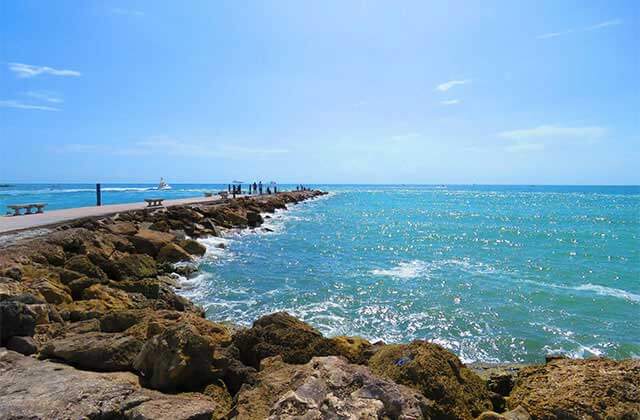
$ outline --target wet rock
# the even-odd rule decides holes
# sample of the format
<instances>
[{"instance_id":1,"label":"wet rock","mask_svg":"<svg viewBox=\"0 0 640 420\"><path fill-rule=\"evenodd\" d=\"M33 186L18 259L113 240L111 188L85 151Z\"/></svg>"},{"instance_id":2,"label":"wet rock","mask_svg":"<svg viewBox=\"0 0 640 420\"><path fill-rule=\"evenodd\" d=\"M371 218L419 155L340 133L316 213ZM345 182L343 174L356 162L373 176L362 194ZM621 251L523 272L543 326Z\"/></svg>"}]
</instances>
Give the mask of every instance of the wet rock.
<instances>
[{"instance_id":1,"label":"wet rock","mask_svg":"<svg viewBox=\"0 0 640 420\"><path fill-rule=\"evenodd\" d=\"M141 372L143 381L148 387L164 391L187 390L198 390L219 378L222 372L216 372L212 365L212 360L214 349L210 342L200 335L195 327L187 324L170 327L160 334L148 340L140 352L134 363L134 368Z\"/></svg>"},{"instance_id":2,"label":"wet rock","mask_svg":"<svg viewBox=\"0 0 640 420\"><path fill-rule=\"evenodd\" d=\"M40 354L41 358L52 358L59 359L84 369L100 371L125 371L131 369L133 361L142 348L143 344L140 340L127 335L115 333L90 332L82 334L68 334L62 337L54 339L46 343Z\"/></svg>"},{"instance_id":3,"label":"wet rock","mask_svg":"<svg viewBox=\"0 0 640 420\"><path fill-rule=\"evenodd\" d=\"M262 217L259 212L253 211L248 211L246 215L247 223L250 227L255 227L253 228L260 226L264 221Z\"/></svg>"},{"instance_id":4,"label":"wet rock","mask_svg":"<svg viewBox=\"0 0 640 420\"><path fill-rule=\"evenodd\" d=\"M220 407L211 398L200 395L168 395L141 388L138 384L138 378L130 373L101 373L78 370L66 365L33 359L11 351L0 350L0 417L10 419L167 419L176 420L199 419L211 419Z\"/></svg>"},{"instance_id":5,"label":"wet rock","mask_svg":"<svg viewBox=\"0 0 640 420\"><path fill-rule=\"evenodd\" d=\"M32 337L28 336L12 336L8 341L6 345L7 349L20 353L24 355L30 355L36 353L38 349L36 344Z\"/></svg>"},{"instance_id":6,"label":"wet rock","mask_svg":"<svg viewBox=\"0 0 640 420\"><path fill-rule=\"evenodd\" d=\"M105 279L107 276L102 269L93 264L90 260L86 255L76 255L68 260L65 265L65 269L77 272L85 275L91 278Z\"/></svg>"},{"instance_id":7,"label":"wet rock","mask_svg":"<svg viewBox=\"0 0 640 420\"><path fill-rule=\"evenodd\" d=\"M150 255L155 257L163 247L175 240L175 236L173 234L147 229L141 229L138 233L130 238L130 240L138 252Z\"/></svg>"},{"instance_id":8,"label":"wet rock","mask_svg":"<svg viewBox=\"0 0 640 420\"><path fill-rule=\"evenodd\" d=\"M180 242L180 246L188 253L192 255L201 256L206 253L206 248L207 247L194 240L188 239Z\"/></svg>"},{"instance_id":9,"label":"wet rock","mask_svg":"<svg viewBox=\"0 0 640 420\"><path fill-rule=\"evenodd\" d=\"M191 260L190 254L177 244L173 243L170 243L166 245L158 252L157 257L158 261L163 262L174 263L182 261L187 261Z\"/></svg>"},{"instance_id":10,"label":"wet rock","mask_svg":"<svg viewBox=\"0 0 640 420\"><path fill-rule=\"evenodd\" d=\"M157 268L155 260L147 254L132 254L130 255L126 255L116 260L111 262L111 274L114 279L119 280L132 278L136 279L139 278L152 277L158 274Z\"/></svg>"},{"instance_id":11,"label":"wet rock","mask_svg":"<svg viewBox=\"0 0 640 420\"><path fill-rule=\"evenodd\" d=\"M419 390L423 395L437 403L439 412L438 416L460 419L471 419L488 410L492 410L492 404L484 383L480 377L464 366L454 354L436 344L423 341L415 341L410 344L388 345L383 347L374 354L369 361L369 366L373 372L396 382Z\"/></svg>"},{"instance_id":12,"label":"wet rock","mask_svg":"<svg viewBox=\"0 0 640 420\"><path fill-rule=\"evenodd\" d=\"M510 395L508 402L509 407L522 406L533 418L554 419L580 419L584 418L605 419L633 419L640 418L640 360L629 360L615 361L607 359L591 359L583 360L557 359L542 365L523 368L518 375L515 386Z\"/></svg>"},{"instance_id":13,"label":"wet rock","mask_svg":"<svg viewBox=\"0 0 640 420\"><path fill-rule=\"evenodd\" d=\"M35 314L23 303L14 301L2 301L0 304L0 344L5 343L10 337L17 336L33 336L35 330L36 320Z\"/></svg>"},{"instance_id":14,"label":"wet rock","mask_svg":"<svg viewBox=\"0 0 640 420\"><path fill-rule=\"evenodd\" d=\"M347 363L344 359L330 356L314 358L306 365L291 365L283 363L279 357L272 358L265 360L265 365L258 375L257 386L242 388L237 396L237 403L232 413L237 420L254 419L336 419L340 418L359 419L415 419L430 418L431 402L412 389L373 375L366 367Z\"/></svg>"}]
</instances>

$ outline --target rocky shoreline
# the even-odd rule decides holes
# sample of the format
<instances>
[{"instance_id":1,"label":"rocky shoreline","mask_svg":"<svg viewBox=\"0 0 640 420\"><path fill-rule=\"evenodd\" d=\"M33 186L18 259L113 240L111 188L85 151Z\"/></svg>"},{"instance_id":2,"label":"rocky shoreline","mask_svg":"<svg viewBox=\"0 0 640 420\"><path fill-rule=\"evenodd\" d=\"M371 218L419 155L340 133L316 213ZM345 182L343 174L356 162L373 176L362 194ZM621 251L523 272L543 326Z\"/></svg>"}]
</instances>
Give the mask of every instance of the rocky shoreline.
<instances>
[{"instance_id":1,"label":"rocky shoreline","mask_svg":"<svg viewBox=\"0 0 640 420\"><path fill-rule=\"evenodd\" d=\"M283 312L262 316L249 328L237 328L205 319L202 309L176 293L176 270L189 275L189 265L179 264L203 255L207 249L194 239L222 235L226 229L260 228L264 214L325 194L319 191L303 191L150 210L136 210L105 217L79 220L61 225L41 236L15 240L0 250L0 419L324 419L583 419L640 419L640 360L626 360L549 358L545 364L529 366L465 366L454 354L432 342L418 341L407 344L372 343L360 337L325 337L311 326Z\"/></svg>"}]
</instances>

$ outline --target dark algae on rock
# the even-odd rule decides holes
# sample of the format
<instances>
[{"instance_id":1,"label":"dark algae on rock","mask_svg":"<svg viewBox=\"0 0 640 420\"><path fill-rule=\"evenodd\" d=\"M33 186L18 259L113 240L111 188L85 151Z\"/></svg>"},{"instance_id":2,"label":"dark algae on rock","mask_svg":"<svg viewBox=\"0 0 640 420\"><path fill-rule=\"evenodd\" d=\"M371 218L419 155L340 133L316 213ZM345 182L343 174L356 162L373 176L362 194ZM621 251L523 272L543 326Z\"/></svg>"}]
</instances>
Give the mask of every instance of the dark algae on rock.
<instances>
[{"instance_id":1,"label":"dark algae on rock","mask_svg":"<svg viewBox=\"0 0 640 420\"><path fill-rule=\"evenodd\" d=\"M514 371L471 370L452 353L436 344L420 341L407 344L372 343L361 337L324 337L317 329L282 311L258 318L250 328L239 328L205 319L203 310L175 292L177 284L172 272L192 273L206 249L196 238L221 235L229 228L259 228L266 214L323 194L317 190L125 212L106 217L82 219L52 228L42 236L15 241L0 250L0 419L504 419L640 419L640 366L638 360L553 360L541 366L520 367Z\"/></svg>"}]
</instances>

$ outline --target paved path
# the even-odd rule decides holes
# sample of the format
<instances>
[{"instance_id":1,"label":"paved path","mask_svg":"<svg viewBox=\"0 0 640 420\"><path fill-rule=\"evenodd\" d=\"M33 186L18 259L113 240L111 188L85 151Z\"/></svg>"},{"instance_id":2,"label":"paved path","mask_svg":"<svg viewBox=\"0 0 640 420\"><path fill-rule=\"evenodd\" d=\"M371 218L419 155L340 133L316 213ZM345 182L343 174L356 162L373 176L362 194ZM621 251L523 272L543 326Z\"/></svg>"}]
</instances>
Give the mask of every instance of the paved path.
<instances>
[{"instance_id":1,"label":"paved path","mask_svg":"<svg viewBox=\"0 0 640 420\"><path fill-rule=\"evenodd\" d=\"M67 209L47 211L45 207L45 213L19 216L10 216L4 217L0 216L0 234L15 231L58 224L67 221L84 217L101 216L112 214L125 211L142 209L146 207L146 202L134 203L108 205ZM212 202L220 199L220 196L215 195L212 197L195 197L182 199L168 200L164 200L164 205L167 206L181 205L193 203Z\"/></svg>"}]
</instances>

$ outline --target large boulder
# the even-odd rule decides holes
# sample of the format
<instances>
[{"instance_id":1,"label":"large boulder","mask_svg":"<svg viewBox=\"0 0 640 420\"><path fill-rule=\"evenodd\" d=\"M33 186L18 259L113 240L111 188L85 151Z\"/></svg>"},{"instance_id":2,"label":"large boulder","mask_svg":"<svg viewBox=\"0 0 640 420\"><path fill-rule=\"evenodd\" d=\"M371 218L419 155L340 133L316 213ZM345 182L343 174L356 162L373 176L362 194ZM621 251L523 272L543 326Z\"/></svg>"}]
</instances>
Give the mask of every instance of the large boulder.
<instances>
[{"instance_id":1,"label":"large boulder","mask_svg":"<svg viewBox=\"0 0 640 420\"><path fill-rule=\"evenodd\" d=\"M155 260L147 254L129 254L111 262L110 267L110 273L114 279L118 280L127 279L136 279L156 276L158 271Z\"/></svg>"},{"instance_id":2,"label":"large boulder","mask_svg":"<svg viewBox=\"0 0 640 420\"><path fill-rule=\"evenodd\" d=\"M82 334L68 334L62 337L54 339L46 343L39 355L43 358L50 358L59 359L84 369L100 371L125 371L131 369L133 361L143 347L143 343L134 337L123 334L114 333L90 332Z\"/></svg>"},{"instance_id":3,"label":"large boulder","mask_svg":"<svg viewBox=\"0 0 640 420\"><path fill-rule=\"evenodd\" d=\"M636 419L640 418L640 360L627 360L617 361L606 359L590 359L584 360L556 359L544 365L527 367L520 370L515 385L508 400L509 407L513 408L519 405L525 408L533 418L548 419Z\"/></svg>"},{"instance_id":4,"label":"large boulder","mask_svg":"<svg viewBox=\"0 0 640 420\"><path fill-rule=\"evenodd\" d=\"M223 408L210 397L192 394L168 395L141 388L138 384L138 378L130 373L101 373L77 370L72 367L47 361L41 361L12 352L0 349L0 419L120 419L209 420Z\"/></svg>"},{"instance_id":5,"label":"large boulder","mask_svg":"<svg viewBox=\"0 0 640 420\"><path fill-rule=\"evenodd\" d=\"M207 249L203 244L191 239L187 239L180 242L180 246L187 252L192 255L201 256L205 254Z\"/></svg>"},{"instance_id":6,"label":"large boulder","mask_svg":"<svg viewBox=\"0 0 640 420\"><path fill-rule=\"evenodd\" d=\"M247 222L250 227L257 227L261 225L264 221L262 217L259 212L253 211L248 211L246 215Z\"/></svg>"},{"instance_id":7,"label":"large boulder","mask_svg":"<svg viewBox=\"0 0 640 420\"><path fill-rule=\"evenodd\" d=\"M38 350L37 345L32 337L26 336L12 336L8 341L6 345L7 349L12 350L25 355L30 355L36 353Z\"/></svg>"},{"instance_id":8,"label":"large boulder","mask_svg":"<svg viewBox=\"0 0 640 420\"><path fill-rule=\"evenodd\" d=\"M196 328L188 324L182 324L169 328L147 341L133 364L135 369L141 372L143 380L146 386L163 391L190 390L198 390L220 378L222 372L216 372L212 364L214 348L209 341L199 334Z\"/></svg>"},{"instance_id":9,"label":"large boulder","mask_svg":"<svg viewBox=\"0 0 640 420\"><path fill-rule=\"evenodd\" d=\"M148 254L155 257L163 247L175 240L175 235L168 233L155 230L145 229L141 229L138 233L130 237L130 240L138 252Z\"/></svg>"},{"instance_id":10,"label":"large boulder","mask_svg":"<svg viewBox=\"0 0 640 420\"><path fill-rule=\"evenodd\" d=\"M410 344L387 345L378 350L369 361L369 366L373 372L401 384L406 385L418 390L426 397L436 402L438 406L438 418L471 419L492 408L490 397L483 380L463 365L457 357L449 351L436 344L424 341L415 341Z\"/></svg>"},{"instance_id":11,"label":"large boulder","mask_svg":"<svg viewBox=\"0 0 640 420\"><path fill-rule=\"evenodd\" d=\"M97 266L85 255L77 255L66 261L64 268L67 270L74 271L85 275L92 278L98 278L102 279L107 278L107 276L102 269Z\"/></svg>"},{"instance_id":12,"label":"large boulder","mask_svg":"<svg viewBox=\"0 0 640 420\"><path fill-rule=\"evenodd\" d=\"M239 331L234 337L234 343L239 350L241 359L246 364L258 368L261 360L265 358L280 355L285 363L307 363L313 356L323 356L337 354L331 342L323 337L321 333L312 327L285 312L278 312L261 317L255 321L252 328Z\"/></svg>"},{"instance_id":13,"label":"large boulder","mask_svg":"<svg viewBox=\"0 0 640 420\"><path fill-rule=\"evenodd\" d=\"M36 315L23 303L15 301L2 301L0 304L0 344L5 343L10 337L17 336L31 336L35 333L36 319Z\"/></svg>"},{"instance_id":14,"label":"large boulder","mask_svg":"<svg viewBox=\"0 0 640 420\"><path fill-rule=\"evenodd\" d=\"M161 248L156 257L159 262L172 263L183 261L187 261L191 260L191 255L181 247L174 243L170 243Z\"/></svg>"},{"instance_id":15,"label":"large boulder","mask_svg":"<svg viewBox=\"0 0 640 420\"><path fill-rule=\"evenodd\" d=\"M63 285L52 282L45 279L38 279L29 286L43 296L47 303L56 304L68 303L72 301L69 288Z\"/></svg>"},{"instance_id":16,"label":"large boulder","mask_svg":"<svg viewBox=\"0 0 640 420\"><path fill-rule=\"evenodd\" d=\"M365 363L372 345L364 338L340 336L331 339L323 337L321 333L311 326L285 312L278 312L261 317L255 321L252 328L238 331L234 336L233 341L240 353L240 360L247 365L258 368L261 360L265 358L280 355L284 362L298 364L307 363L312 357L321 356L337 355L345 357L353 363Z\"/></svg>"},{"instance_id":17,"label":"large boulder","mask_svg":"<svg viewBox=\"0 0 640 420\"><path fill-rule=\"evenodd\" d=\"M388 380L375 376L364 366L349 364L345 359L332 356L314 358L306 365L292 365L283 363L279 356L265 360L263 368L259 373L257 384L253 387L243 387L236 397L237 403L232 413L237 420L260 419L414 419L431 418L431 408L433 404L416 391Z\"/></svg>"}]
</instances>

